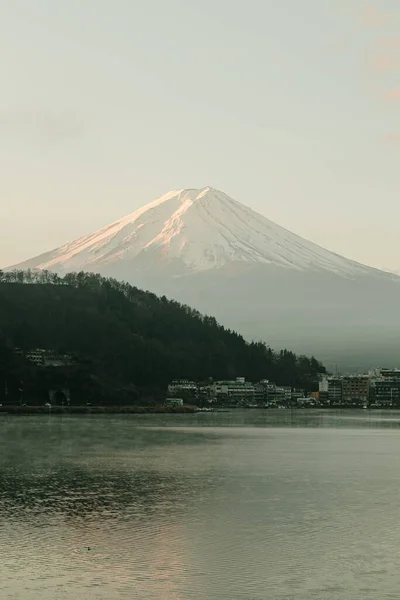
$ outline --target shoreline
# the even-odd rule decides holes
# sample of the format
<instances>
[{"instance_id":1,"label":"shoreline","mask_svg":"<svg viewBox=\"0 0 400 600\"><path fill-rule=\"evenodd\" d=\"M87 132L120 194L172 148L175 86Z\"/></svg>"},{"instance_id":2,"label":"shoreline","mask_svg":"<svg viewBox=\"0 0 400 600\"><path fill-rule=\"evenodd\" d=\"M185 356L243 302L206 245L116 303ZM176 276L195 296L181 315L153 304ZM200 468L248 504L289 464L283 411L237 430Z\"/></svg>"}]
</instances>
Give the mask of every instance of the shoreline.
<instances>
[{"instance_id":1,"label":"shoreline","mask_svg":"<svg viewBox=\"0 0 400 600\"><path fill-rule=\"evenodd\" d=\"M158 406L154 407L126 406L112 406L108 407L96 406L72 406L68 407L56 406L49 407L45 406L0 406L0 415L17 416L49 415L50 414L58 415L81 414L196 414L198 411L197 407L190 406L176 407L166 407Z\"/></svg>"},{"instance_id":2,"label":"shoreline","mask_svg":"<svg viewBox=\"0 0 400 600\"><path fill-rule=\"evenodd\" d=\"M348 411L352 410L364 412L387 411L399 410L394 407L369 407L365 409L361 407L342 406L328 407L318 407L302 408L293 406L282 409L270 407L255 407L221 406L206 410L190 405L186 405L178 407L160 406L126 406L122 405L106 406L72 406L68 407L56 406L49 407L45 406L22 406L11 405L7 406L0 406L0 416L70 415L120 415L170 414L174 415L179 414L205 414L226 413L232 410L254 410L287 412L294 411L298 411L305 412L309 410L321 412L328 411Z\"/></svg>"}]
</instances>

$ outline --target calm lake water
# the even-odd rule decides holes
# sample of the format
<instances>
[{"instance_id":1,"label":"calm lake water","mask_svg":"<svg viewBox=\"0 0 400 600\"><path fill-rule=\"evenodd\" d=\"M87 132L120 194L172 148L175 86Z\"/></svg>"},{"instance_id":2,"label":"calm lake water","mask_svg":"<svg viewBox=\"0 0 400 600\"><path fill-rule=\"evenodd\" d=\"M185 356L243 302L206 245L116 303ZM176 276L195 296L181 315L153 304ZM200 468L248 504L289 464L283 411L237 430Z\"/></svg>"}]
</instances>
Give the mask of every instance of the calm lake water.
<instances>
[{"instance_id":1,"label":"calm lake water","mask_svg":"<svg viewBox=\"0 0 400 600\"><path fill-rule=\"evenodd\" d=\"M2 600L124 599L153 600L342 600L386 599L399 600L400 588L400 412L234 411L220 414L107 417L0 417L0 587Z\"/></svg>"}]
</instances>

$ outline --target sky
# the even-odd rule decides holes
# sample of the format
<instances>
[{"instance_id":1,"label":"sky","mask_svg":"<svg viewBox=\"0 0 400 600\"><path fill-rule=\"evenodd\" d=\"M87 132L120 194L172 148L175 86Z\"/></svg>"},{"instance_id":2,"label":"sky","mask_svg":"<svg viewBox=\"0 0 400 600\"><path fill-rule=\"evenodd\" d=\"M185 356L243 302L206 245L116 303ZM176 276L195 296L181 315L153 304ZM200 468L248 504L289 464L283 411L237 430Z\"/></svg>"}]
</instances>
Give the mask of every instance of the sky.
<instances>
[{"instance_id":1,"label":"sky","mask_svg":"<svg viewBox=\"0 0 400 600\"><path fill-rule=\"evenodd\" d=\"M246 0L168 0L67 0L1 0L0 15L0 267L8 266L87 234L127 214L172 189L216 187L283 226L335 252L378 268L400 270L399 228L400 216L400 4L398 0Z\"/></svg>"}]
</instances>

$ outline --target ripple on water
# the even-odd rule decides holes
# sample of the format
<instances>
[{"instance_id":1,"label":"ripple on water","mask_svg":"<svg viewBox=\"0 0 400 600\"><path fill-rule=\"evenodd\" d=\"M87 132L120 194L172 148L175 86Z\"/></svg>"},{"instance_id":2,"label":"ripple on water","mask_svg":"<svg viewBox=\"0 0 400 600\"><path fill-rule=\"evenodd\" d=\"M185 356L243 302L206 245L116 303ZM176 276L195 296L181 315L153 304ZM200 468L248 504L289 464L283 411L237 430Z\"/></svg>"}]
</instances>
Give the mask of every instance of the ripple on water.
<instances>
[{"instance_id":1,"label":"ripple on water","mask_svg":"<svg viewBox=\"0 0 400 600\"><path fill-rule=\"evenodd\" d=\"M290 600L358 600L362 598L397 599L400 581L397 559L400 531L397 525L400 437L389 429L309 428L292 429L236 427L234 432L221 426L209 428L165 427L152 430L138 429L127 419L89 419L46 422L37 419L15 420L0 431L0 579L2 600L43 600L87 598L111 599L136 597L145 600Z\"/></svg>"}]
</instances>

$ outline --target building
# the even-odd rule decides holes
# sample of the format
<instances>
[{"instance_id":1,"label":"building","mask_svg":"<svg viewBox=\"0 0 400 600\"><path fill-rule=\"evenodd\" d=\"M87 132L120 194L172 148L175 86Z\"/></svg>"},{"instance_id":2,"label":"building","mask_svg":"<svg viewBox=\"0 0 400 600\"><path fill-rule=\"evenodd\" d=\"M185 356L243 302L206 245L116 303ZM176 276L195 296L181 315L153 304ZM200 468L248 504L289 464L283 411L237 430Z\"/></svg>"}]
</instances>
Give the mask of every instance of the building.
<instances>
[{"instance_id":1,"label":"building","mask_svg":"<svg viewBox=\"0 0 400 600\"><path fill-rule=\"evenodd\" d=\"M329 405L333 406L337 406L342 404L342 378L337 376L335 377L329 377L327 382L328 384L328 388L327 397ZM326 398L321 398L322 400Z\"/></svg>"},{"instance_id":2,"label":"building","mask_svg":"<svg viewBox=\"0 0 400 600\"><path fill-rule=\"evenodd\" d=\"M371 403L377 407L388 408L396 408L400 407L400 381L394 381L383 380L379 381L375 381L371 389L374 393L371 393Z\"/></svg>"},{"instance_id":3,"label":"building","mask_svg":"<svg viewBox=\"0 0 400 600\"><path fill-rule=\"evenodd\" d=\"M291 398L292 402L296 404L299 401L305 397L304 394L304 390L298 389L295 389L291 390Z\"/></svg>"},{"instance_id":4,"label":"building","mask_svg":"<svg viewBox=\"0 0 400 600\"><path fill-rule=\"evenodd\" d=\"M369 397L370 379L368 375L356 375L352 376L346 376L342 378L342 404L356 406L362 406L368 403Z\"/></svg>"},{"instance_id":5,"label":"building","mask_svg":"<svg viewBox=\"0 0 400 600\"><path fill-rule=\"evenodd\" d=\"M379 376L384 380L392 380L390 381L396 380L400 380L400 369L391 369L383 368L378 370L378 376Z\"/></svg>"},{"instance_id":6,"label":"building","mask_svg":"<svg viewBox=\"0 0 400 600\"><path fill-rule=\"evenodd\" d=\"M30 350L25 353L25 356L28 361L38 366L49 367L61 367L66 366L72 363L72 359L70 355L58 353L56 352L43 349L33 349L35 350ZM15 351L19 354L20 352L19 350Z\"/></svg>"},{"instance_id":7,"label":"building","mask_svg":"<svg viewBox=\"0 0 400 600\"><path fill-rule=\"evenodd\" d=\"M273 383L268 380L263 380L254 385L254 401L257 405L264 406L268 406L276 403L276 394L277 386Z\"/></svg>"},{"instance_id":8,"label":"building","mask_svg":"<svg viewBox=\"0 0 400 600\"><path fill-rule=\"evenodd\" d=\"M319 385L319 390L320 394L328 394L329 384L329 379L327 375L324 374L320 376Z\"/></svg>"},{"instance_id":9,"label":"building","mask_svg":"<svg viewBox=\"0 0 400 600\"><path fill-rule=\"evenodd\" d=\"M370 381L370 400L372 406L387 408L396 408L400 407L400 369L377 369L371 374Z\"/></svg>"},{"instance_id":10,"label":"building","mask_svg":"<svg viewBox=\"0 0 400 600\"><path fill-rule=\"evenodd\" d=\"M72 359L70 355L57 353L55 352L49 351L44 353L44 361L43 363L45 367L61 367L70 365L72 363Z\"/></svg>"},{"instance_id":11,"label":"building","mask_svg":"<svg viewBox=\"0 0 400 600\"><path fill-rule=\"evenodd\" d=\"M243 377L239 377L232 381L217 381L212 386L212 391L213 395L217 400L222 401L230 402L234 404L246 404L250 402L254 402L255 391L255 387L252 383L248 382L247 383Z\"/></svg>"},{"instance_id":12,"label":"building","mask_svg":"<svg viewBox=\"0 0 400 600\"><path fill-rule=\"evenodd\" d=\"M206 382L197 384L189 380L174 380L168 386L168 396L173 397L178 396L184 398L186 402L192 398L199 403L208 404L215 402L240 406L261 407L265 408L270 407L287 407L296 405L304 399L304 390L300 389L294 389L290 386L277 386L276 384L265 379L257 383L248 382L244 377L238 377L234 380L222 380L213 382L211 378ZM311 402L311 397L307 399Z\"/></svg>"},{"instance_id":13,"label":"building","mask_svg":"<svg viewBox=\"0 0 400 600\"><path fill-rule=\"evenodd\" d=\"M322 404L328 404L334 406L342 404L342 378L339 376L330 376L323 374L320 378L319 382L318 399Z\"/></svg>"},{"instance_id":14,"label":"building","mask_svg":"<svg viewBox=\"0 0 400 600\"><path fill-rule=\"evenodd\" d=\"M196 382L185 379L178 379L172 381L168 386L168 393L172 395L185 393L185 395L197 397L198 393L198 386Z\"/></svg>"},{"instance_id":15,"label":"building","mask_svg":"<svg viewBox=\"0 0 400 600\"><path fill-rule=\"evenodd\" d=\"M319 380L318 399L319 399L321 403L328 404L328 385L329 387L328 377L326 374L322 374L324 375L321 375Z\"/></svg>"},{"instance_id":16,"label":"building","mask_svg":"<svg viewBox=\"0 0 400 600\"><path fill-rule=\"evenodd\" d=\"M275 404L278 406L286 406L291 404L292 388L289 386L277 386L275 392Z\"/></svg>"},{"instance_id":17,"label":"building","mask_svg":"<svg viewBox=\"0 0 400 600\"><path fill-rule=\"evenodd\" d=\"M44 366L44 362L45 356L46 351L42 349L34 349L36 350L31 350L27 352L26 352L25 356L28 361L37 365Z\"/></svg>"},{"instance_id":18,"label":"building","mask_svg":"<svg viewBox=\"0 0 400 600\"><path fill-rule=\"evenodd\" d=\"M297 398L296 404L298 408L312 408L316 407L320 405L319 398L314 397L316 396L310 395L312 396ZM319 392L314 393L319 395Z\"/></svg>"},{"instance_id":19,"label":"building","mask_svg":"<svg viewBox=\"0 0 400 600\"><path fill-rule=\"evenodd\" d=\"M289 402L291 400L292 396L292 387L290 386L282 386L279 388L277 388L283 392L283 394L285 401Z\"/></svg>"}]
</instances>

